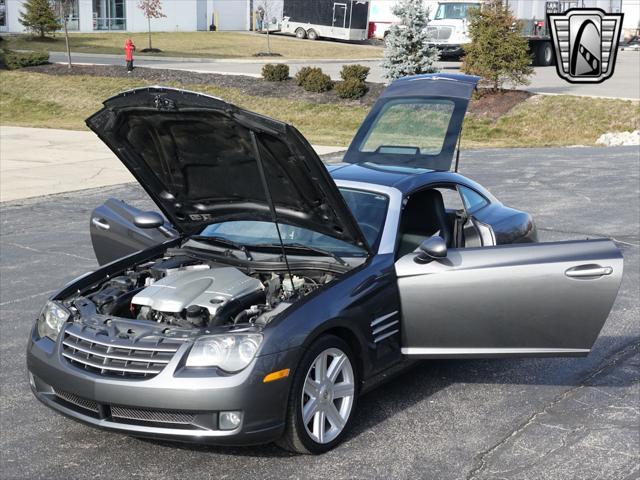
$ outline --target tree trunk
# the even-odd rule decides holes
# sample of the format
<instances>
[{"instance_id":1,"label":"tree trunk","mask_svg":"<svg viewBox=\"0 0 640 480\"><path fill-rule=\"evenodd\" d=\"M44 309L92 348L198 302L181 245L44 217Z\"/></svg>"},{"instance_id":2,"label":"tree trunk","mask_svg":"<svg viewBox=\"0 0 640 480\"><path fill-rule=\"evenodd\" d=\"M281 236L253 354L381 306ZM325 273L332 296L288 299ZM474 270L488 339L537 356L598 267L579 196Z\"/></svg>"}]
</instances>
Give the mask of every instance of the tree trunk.
<instances>
[{"instance_id":1,"label":"tree trunk","mask_svg":"<svg viewBox=\"0 0 640 480\"><path fill-rule=\"evenodd\" d=\"M68 20L67 16L65 14L64 21L64 26L65 38L66 48L68 63L68 68L71 69L72 67L71 55L69 41L67 22Z\"/></svg>"},{"instance_id":2,"label":"tree trunk","mask_svg":"<svg viewBox=\"0 0 640 480\"><path fill-rule=\"evenodd\" d=\"M270 40L269 27L267 24L267 30L266 34L267 38L267 52L270 56L271 55Z\"/></svg>"},{"instance_id":3,"label":"tree trunk","mask_svg":"<svg viewBox=\"0 0 640 480\"><path fill-rule=\"evenodd\" d=\"M150 21L150 17L148 17L148 38L149 50L153 49L152 48L151 31Z\"/></svg>"}]
</instances>

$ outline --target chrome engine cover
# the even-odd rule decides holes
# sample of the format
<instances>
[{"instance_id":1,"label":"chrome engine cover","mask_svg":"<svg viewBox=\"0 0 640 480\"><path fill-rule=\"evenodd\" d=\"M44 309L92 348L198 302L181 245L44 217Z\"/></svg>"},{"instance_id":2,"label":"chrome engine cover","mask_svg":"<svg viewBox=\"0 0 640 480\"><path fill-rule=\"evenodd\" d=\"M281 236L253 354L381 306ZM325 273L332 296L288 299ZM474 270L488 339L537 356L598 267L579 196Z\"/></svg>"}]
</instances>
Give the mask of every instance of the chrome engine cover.
<instances>
[{"instance_id":1,"label":"chrome engine cover","mask_svg":"<svg viewBox=\"0 0 640 480\"><path fill-rule=\"evenodd\" d=\"M249 277L235 267L221 267L223 268L181 270L174 272L146 287L132 299L132 304L149 307L154 310L166 313L178 313L190 306L195 305L206 308L212 316L232 300L265 290L260 280Z\"/></svg>"}]
</instances>

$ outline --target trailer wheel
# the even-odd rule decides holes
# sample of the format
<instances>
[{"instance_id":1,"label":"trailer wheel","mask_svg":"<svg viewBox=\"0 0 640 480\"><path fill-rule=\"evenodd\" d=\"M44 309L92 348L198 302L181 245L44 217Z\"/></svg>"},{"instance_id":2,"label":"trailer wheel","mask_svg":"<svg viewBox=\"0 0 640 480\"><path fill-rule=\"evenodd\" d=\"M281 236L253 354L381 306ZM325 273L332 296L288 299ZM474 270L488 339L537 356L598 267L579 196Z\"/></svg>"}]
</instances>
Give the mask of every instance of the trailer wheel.
<instances>
[{"instance_id":1,"label":"trailer wheel","mask_svg":"<svg viewBox=\"0 0 640 480\"><path fill-rule=\"evenodd\" d=\"M309 40L317 40L319 37L318 33L313 29L309 29L306 33Z\"/></svg>"},{"instance_id":2,"label":"trailer wheel","mask_svg":"<svg viewBox=\"0 0 640 480\"><path fill-rule=\"evenodd\" d=\"M554 61L554 53L553 48L550 42L542 42L537 45L535 57L536 65L541 66L549 66L553 65Z\"/></svg>"},{"instance_id":3,"label":"trailer wheel","mask_svg":"<svg viewBox=\"0 0 640 480\"><path fill-rule=\"evenodd\" d=\"M305 39L307 37L307 33L303 28L299 28L295 30L295 34L297 38L301 39Z\"/></svg>"}]
</instances>

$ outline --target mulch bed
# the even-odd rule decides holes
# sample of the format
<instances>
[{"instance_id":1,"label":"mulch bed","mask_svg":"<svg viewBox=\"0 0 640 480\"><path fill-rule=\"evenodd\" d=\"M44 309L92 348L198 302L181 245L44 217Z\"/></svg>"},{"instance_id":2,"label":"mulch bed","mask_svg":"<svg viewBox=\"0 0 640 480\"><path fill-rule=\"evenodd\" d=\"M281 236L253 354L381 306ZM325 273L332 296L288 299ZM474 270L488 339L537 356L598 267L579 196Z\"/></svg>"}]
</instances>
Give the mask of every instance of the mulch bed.
<instances>
[{"instance_id":1,"label":"mulch bed","mask_svg":"<svg viewBox=\"0 0 640 480\"><path fill-rule=\"evenodd\" d=\"M165 69L155 69L138 67L129 75L124 66L74 65L72 69L68 69L66 65L58 64L49 64L23 69L29 71L54 75L90 75L108 77L120 77L144 79L159 84L174 82L195 85L212 85L237 89L246 94L254 96L271 97L293 99L323 104L332 103L350 104L371 106L379 96L385 85L374 83L367 83L369 89L366 95L358 100L345 100L338 97L334 91L319 93L307 92L292 79L280 82L271 82L258 78L239 75L225 75L209 73L199 73L186 71Z\"/></svg>"},{"instance_id":2,"label":"mulch bed","mask_svg":"<svg viewBox=\"0 0 640 480\"><path fill-rule=\"evenodd\" d=\"M495 120L509 112L512 108L525 101L533 95L529 92L520 90L505 90L497 92L492 92L487 89L479 89L477 93L470 103L468 111L476 117L485 118L491 120Z\"/></svg>"},{"instance_id":3,"label":"mulch bed","mask_svg":"<svg viewBox=\"0 0 640 480\"><path fill-rule=\"evenodd\" d=\"M303 100L312 103L328 104L333 103L372 106L385 88L385 84L375 83L367 83L368 91L360 100L347 100L339 98L334 91L319 93L307 92L292 79L280 82L271 82L258 78L239 75L225 75L210 73L203 73L166 69L137 68L129 75L124 66L75 65L70 69L60 63L24 68L24 70L53 75L86 75L143 79L157 84L170 83L178 83L194 85L212 85L237 89L246 94L261 97L271 97ZM529 92L517 90L505 90L495 93L482 88L471 102L468 110L473 116L494 120L506 114L514 107L533 95Z\"/></svg>"}]
</instances>

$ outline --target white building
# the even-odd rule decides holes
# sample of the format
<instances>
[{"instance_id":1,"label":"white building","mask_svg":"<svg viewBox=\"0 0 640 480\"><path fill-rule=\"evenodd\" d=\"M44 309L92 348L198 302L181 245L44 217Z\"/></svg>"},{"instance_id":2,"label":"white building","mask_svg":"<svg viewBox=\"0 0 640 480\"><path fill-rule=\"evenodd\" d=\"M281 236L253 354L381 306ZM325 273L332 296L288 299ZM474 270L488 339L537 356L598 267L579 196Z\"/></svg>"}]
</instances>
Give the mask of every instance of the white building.
<instances>
[{"instance_id":1,"label":"white building","mask_svg":"<svg viewBox=\"0 0 640 480\"><path fill-rule=\"evenodd\" d=\"M251 9L252 0L162 0L162 8L166 18L152 19L151 24L152 31L208 31L211 25L215 25L217 30L250 30L252 14ZM137 5L139 0L73 0L73 14L69 24L70 30L83 32L106 31L123 31L138 32L147 31L148 27L147 20ZM25 0L0 0L0 32L20 33L25 31L19 19Z\"/></svg>"}]
</instances>

